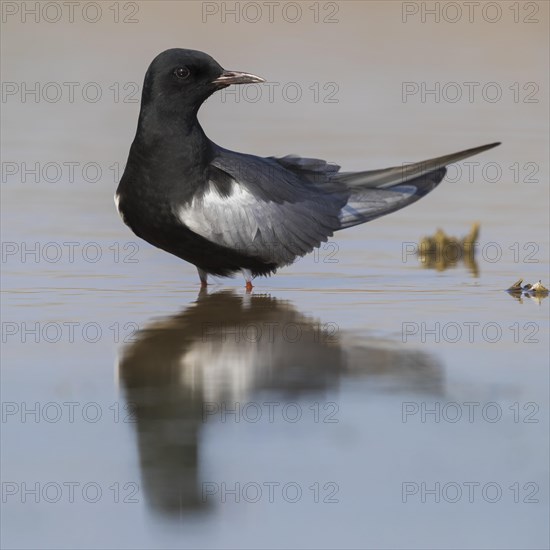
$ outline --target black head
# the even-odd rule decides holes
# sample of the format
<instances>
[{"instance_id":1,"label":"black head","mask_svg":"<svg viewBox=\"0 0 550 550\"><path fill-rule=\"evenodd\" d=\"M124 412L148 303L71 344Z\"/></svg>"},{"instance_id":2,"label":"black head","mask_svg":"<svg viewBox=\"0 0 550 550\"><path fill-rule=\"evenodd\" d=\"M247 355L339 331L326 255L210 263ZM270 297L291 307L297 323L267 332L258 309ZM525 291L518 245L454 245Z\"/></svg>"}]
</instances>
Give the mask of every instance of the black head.
<instances>
[{"instance_id":1,"label":"black head","mask_svg":"<svg viewBox=\"0 0 550 550\"><path fill-rule=\"evenodd\" d=\"M146 73L142 97L142 108L152 104L160 111L173 114L179 112L196 112L202 103L213 93L232 84L257 83L265 80L252 74L232 71L225 71L212 57L200 51L174 48L164 51L153 60Z\"/></svg>"}]
</instances>

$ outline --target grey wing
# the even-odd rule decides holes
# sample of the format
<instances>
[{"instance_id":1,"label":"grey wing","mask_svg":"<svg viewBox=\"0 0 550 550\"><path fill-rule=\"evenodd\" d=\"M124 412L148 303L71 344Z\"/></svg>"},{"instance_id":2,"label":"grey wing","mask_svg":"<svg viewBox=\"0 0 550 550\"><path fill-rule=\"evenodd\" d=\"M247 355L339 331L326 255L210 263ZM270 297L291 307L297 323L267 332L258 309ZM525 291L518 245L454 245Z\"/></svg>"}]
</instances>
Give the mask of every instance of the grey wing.
<instances>
[{"instance_id":1,"label":"grey wing","mask_svg":"<svg viewBox=\"0 0 550 550\"><path fill-rule=\"evenodd\" d=\"M255 157L220 149L211 163L207 187L196 193L190 203L180 207L177 213L180 220L196 233L213 242L244 254L260 258L266 262L284 265L309 252L327 240L340 226L340 213L348 198L346 185L330 183L325 171L311 166L301 174L275 159ZM331 166L327 171L335 171ZM316 177L318 183L312 183Z\"/></svg>"},{"instance_id":2,"label":"grey wing","mask_svg":"<svg viewBox=\"0 0 550 550\"><path fill-rule=\"evenodd\" d=\"M317 247L337 230L364 223L402 208L418 200L437 186L445 176L445 166L499 145L495 143L417 163L379 170L358 172L339 172L339 167L319 159L304 158L292 155L281 158L263 158L233 152L219 148L211 164L208 185L194 196L191 203L181 207L178 213L181 220L192 230L211 241L234 250L280 265L288 264Z\"/></svg>"},{"instance_id":3,"label":"grey wing","mask_svg":"<svg viewBox=\"0 0 550 550\"><path fill-rule=\"evenodd\" d=\"M446 173L446 168L441 168L425 175L413 178L404 183L400 183L387 188L376 188L354 189L347 204L342 209L340 215L341 229L364 223L398 210L415 202L435 188L443 179Z\"/></svg>"},{"instance_id":4,"label":"grey wing","mask_svg":"<svg viewBox=\"0 0 550 550\"><path fill-rule=\"evenodd\" d=\"M499 145L499 143L490 144L470 149L420 162L379 170L359 172L337 173L333 175L332 179L337 182L346 185L350 192L349 201L342 210L340 217L342 229L367 222L400 209L415 202L435 188L442 180L446 173L446 166Z\"/></svg>"}]
</instances>

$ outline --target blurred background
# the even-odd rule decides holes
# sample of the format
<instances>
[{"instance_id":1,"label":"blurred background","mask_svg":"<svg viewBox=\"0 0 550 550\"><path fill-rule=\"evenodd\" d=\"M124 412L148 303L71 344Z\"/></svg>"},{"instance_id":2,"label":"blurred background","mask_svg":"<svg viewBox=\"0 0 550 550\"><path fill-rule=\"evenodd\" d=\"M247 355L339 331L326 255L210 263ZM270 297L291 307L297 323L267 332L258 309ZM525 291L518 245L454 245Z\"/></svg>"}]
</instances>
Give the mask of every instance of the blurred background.
<instances>
[{"instance_id":1,"label":"blurred background","mask_svg":"<svg viewBox=\"0 0 550 550\"><path fill-rule=\"evenodd\" d=\"M1 67L2 91L2 371L2 547L19 548L548 548L549 379L548 298L504 291L516 281L549 283L548 2L216 2L182 1L37 2L2 2ZM209 99L198 114L208 137L226 148L264 156L294 154L326 159L350 170L382 168L422 160L495 141L502 146L449 168L448 178L426 198L395 214L336 234L323 247L268 279L256 279L253 294L246 295L242 279L219 280L201 295L195 268L138 240L120 220L112 202L136 128L143 75L153 57L172 46L207 51L225 68L260 74L268 83L224 90ZM417 255L419 241L440 228L460 241L477 221L480 229L474 257L432 261Z\"/></svg>"}]
</instances>

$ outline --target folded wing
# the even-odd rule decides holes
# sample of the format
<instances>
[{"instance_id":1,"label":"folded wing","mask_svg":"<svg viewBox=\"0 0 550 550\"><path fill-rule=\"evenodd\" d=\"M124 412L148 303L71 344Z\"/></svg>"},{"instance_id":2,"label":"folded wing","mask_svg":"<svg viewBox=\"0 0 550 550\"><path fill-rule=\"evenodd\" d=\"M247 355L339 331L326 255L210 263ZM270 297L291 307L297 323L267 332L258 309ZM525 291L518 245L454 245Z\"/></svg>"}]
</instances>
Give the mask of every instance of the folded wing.
<instances>
[{"instance_id":1,"label":"folded wing","mask_svg":"<svg viewBox=\"0 0 550 550\"><path fill-rule=\"evenodd\" d=\"M446 175L445 166L496 146L495 143L416 163L379 170L358 172L339 172L339 166L317 159L309 159L292 155L281 158L264 158L242 154L218 148L209 168L208 184L194 195L191 201L179 207L177 214L182 222L194 232L217 244L276 265L286 265L317 247L337 230L367 222L413 203L436 187Z\"/></svg>"},{"instance_id":2,"label":"folded wing","mask_svg":"<svg viewBox=\"0 0 550 550\"><path fill-rule=\"evenodd\" d=\"M317 247L340 228L340 213L350 196L345 185L331 183L326 175L321 176L318 186L306 177L286 168L275 159L251 156L220 149L211 164L207 186L195 194L191 203L179 207L178 218L193 231L213 242L244 254L261 259L267 263L286 265Z\"/></svg>"}]
</instances>

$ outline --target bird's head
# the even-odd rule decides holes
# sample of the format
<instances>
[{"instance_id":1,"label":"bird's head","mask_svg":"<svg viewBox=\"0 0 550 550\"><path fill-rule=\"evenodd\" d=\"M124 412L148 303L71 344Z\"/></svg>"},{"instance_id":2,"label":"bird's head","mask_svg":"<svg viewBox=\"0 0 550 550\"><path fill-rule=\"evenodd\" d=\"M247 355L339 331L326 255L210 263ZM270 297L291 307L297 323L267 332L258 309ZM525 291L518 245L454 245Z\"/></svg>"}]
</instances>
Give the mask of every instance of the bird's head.
<instances>
[{"instance_id":1,"label":"bird's head","mask_svg":"<svg viewBox=\"0 0 550 550\"><path fill-rule=\"evenodd\" d=\"M252 74L234 71L226 71L210 56L200 51L174 48L164 51L155 58L149 67L145 77L142 98L142 108L152 104L163 112L168 113L195 113L203 102L213 93L232 84L260 83L266 80Z\"/></svg>"}]
</instances>

